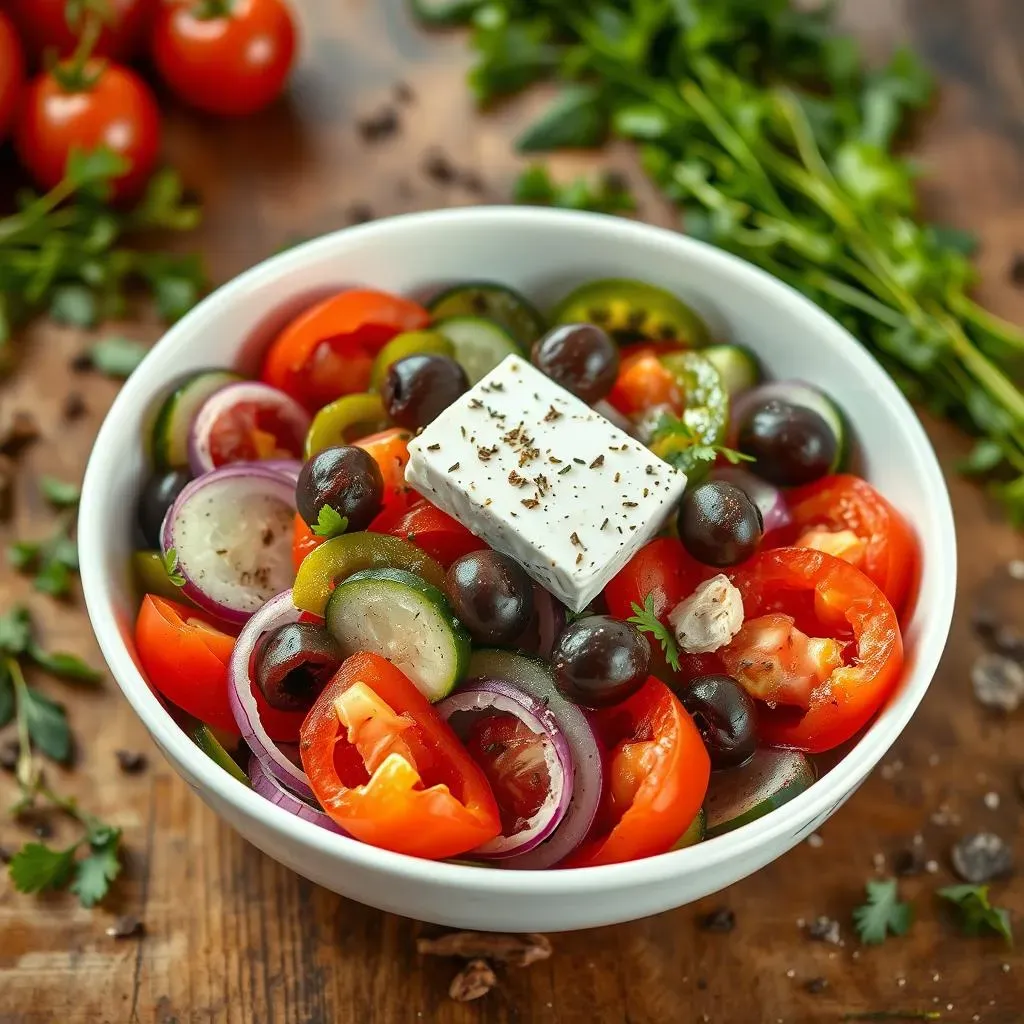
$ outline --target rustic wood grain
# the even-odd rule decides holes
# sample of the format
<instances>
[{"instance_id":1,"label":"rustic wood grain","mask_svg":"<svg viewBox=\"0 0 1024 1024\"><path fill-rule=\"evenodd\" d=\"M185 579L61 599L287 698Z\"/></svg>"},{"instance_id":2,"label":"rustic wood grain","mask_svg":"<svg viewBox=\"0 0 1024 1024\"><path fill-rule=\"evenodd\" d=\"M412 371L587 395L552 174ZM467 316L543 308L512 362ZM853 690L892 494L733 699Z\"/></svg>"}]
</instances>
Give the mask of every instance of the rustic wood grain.
<instances>
[{"instance_id":1,"label":"rustic wood grain","mask_svg":"<svg viewBox=\"0 0 1024 1024\"><path fill-rule=\"evenodd\" d=\"M921 711L880 770L823 830L821 846L804 845L757 875L700 904L633 924L555 937L555 956L524 970L501 970L499 988L477 1003L457 1005L446 994L459 963L420 959L414 949L420 925L362 907L319 889L250 848L206 809L160 758L111 680L94 692L43 680L45 691L67 701L76 733L88 739L74 772L58 772L60 784L124 830L130 859L109 906L86 913L68 897L25 898L0 879L0 1024L334 1024L338 1022L526 1022L807 1022L830 1021L851 1010L941 1010L943 1020L1017 1024L1024 1019L1024 957L991 940L961 938L935 904L933 889L949 882L948 848L966 829L989 828L1014 841L1024 858L1024 797L1014 782L1024 769L1024 716L1003 720L988 717L972 700L968 672L979 650L968 623L972 596L989 573L1024 549L984 493L954 476L953 467L968 445L951 429L928 422L954 497L961 550L958 613L945 659ZM288 101L247 122L223 124L169 106L166 156L202 191L209 215L199 241L216 280L225 280L290 240L347 224L366 203L376 216L423 208L502 200L517 169L507 142L542 100L536 95L479 118L462 83L469 57L459 35L424 35L409 21L399 0L308 0L301 4L306 54ZM1024 293L1007 281L1011 258L1024 244L1024 9L1016 0L849 0L842 8L847 24L879 51L909 40L945 81L942 101L913 144L929 171L922 193L932 216L981 234L982 300L1001 314L1024 323ZM23 365L0 389L0 420L21 407L34 411L47 438L23 457L16 521L0 531L0 541L45 533L49 518L34 482L42 472L79 479L91 441L116 385L96 377L75 377L66 365L87 339L78 332L40 323L25 334ZM939 869L901 882L919 917L910 935L875 950L851 940L850 913L876 863L911 845L916 834ZM0 577L0 608L25 599L51 643L100 660L78 598L64 606L43 598L4 568ZM416 99L399 109L402 131L370 147L355 130L358 119L394 102L399 80L410 84ZM487 182L483 194L439 185L422 173L423 158L434 144ZM609 155L640 188L646 218L671 225L671 213L655 201L623 149ZM808 941L797 924L821 914L841 920L844 945ZM146 938L116 942L103 931L119 913L137 914L146 924ZM738 925L728 936L699 930L698 918L720 904L734 909ZM113 753L120 748L147 751L151 768L139 777L120 774ZM1018 879L996 885L993 896L1024 922L1024 884ZM69 390L82 392L89 410L72 425L61 423L60 406ZM28 835L0 816L0 845L15 846ZM591 157L561 157L556 163L566 174L594 165ZM13 799L13 781L0 776L0 805ZM131 324L134 336L156 337L156 328ZM812 995L804 985L819 976L829 985ZM956 825L932 820L941 805ZM994 811L982 801L989 791L1001 797Z\"/></svg>"}]
</instances>

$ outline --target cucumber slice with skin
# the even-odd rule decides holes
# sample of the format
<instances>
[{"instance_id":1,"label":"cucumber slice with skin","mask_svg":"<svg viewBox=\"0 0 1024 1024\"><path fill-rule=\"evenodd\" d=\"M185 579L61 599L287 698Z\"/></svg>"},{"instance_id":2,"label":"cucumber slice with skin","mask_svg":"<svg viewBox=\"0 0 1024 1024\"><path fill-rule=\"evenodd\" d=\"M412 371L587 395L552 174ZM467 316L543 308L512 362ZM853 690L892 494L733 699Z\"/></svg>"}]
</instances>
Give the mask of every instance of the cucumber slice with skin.
<instances>
[{"instance_id":1,"label":"cucumber slice with skin","mask_svg":"<svg viewBox=\"0 0 1024 1024\"><path fill-rule=\"evenodd\" d=\"M251 789L250 780L238 764L216 737L208 725L199 722L191 732L191 737L198 747L212 760L234 778Z\"/></svg>"},{"instance_id":2,"label":"cucumber slice with skin","mask_svg":"<svg viewBox=\"0 0 1024 1024\"><path fill-rule=\"evenodd\" d=\"M485 0L410 0L410 5L415 16L422 22L428 25L446 26L467 24L476 10L484 4Z\"/></svg>"},{"instance_id":3,"label":"cucumber slice with skin","mask_svg":"<svg viewBox=\"0 0 1024 1024\"><path fill-rule=\"evenodd\" d=\"M465 316L449 318L436 324L436 331L447 338L453 348L454 359L465 369L471 385L475 385L509 355L522 355L522 349L508 332L494 322L482 318Z\"/></svg>"},{"instance_id":4,"label":"cucumber slice with skin","mask_svg":"<svg viewBox=\"0 0 1024 1024\"><path fill-rule=\"evenodd\" d=\"M436 702L447 696L464 677L469 663L471 644L469 634L453 612L444 593L420 577L403 570L380 568L358 572L341 582L330 597L325 612L325 624L346 656L361 651L371 651L388 659L409 678L429 701Z\"/></svg>"},{"instance_id":5,"label":"cucumber slice with skin","mask_svg":"<svg viewBox=\"0 0 1024 1024\"><path fill-rule=\"evenodd\" d=\"M528 350L545 330L545 322L540 313L522 296L510 288L492 282L480 281L461 284L440 293L428 304L428 308L436 322L456 317L475 317L492 321L507 331L515 341Z\"/></svg>"},{"instance_id":6,"label":"cucumber slice with skin","mask_svg":"<svg viewBox=\"0 0 1024 1024\"><path fill-rule=\"evenodd\" d=\"M721 344L709 346L701 350L701 354L718 370L725 388L730 398L757 385L762 377L761 368L755 355L748 349L741 346Z\"/></svg>"},{"instance_id":7,"label":"cucumber slice with skin","mask_svg":"<svg viewBox=\"0 0 1024 1024\"><path fill-rule=\"evenodd\" d=\"M194 374L167 396L157 413L152 429L152 453L157 469L181 468L189 465L189 437L191 426L200 408L209 397L226 386L244 380L238 373L222 370L209 370Z\"/></svg>"},{"instance_id":8,"label":"cucumber slice with skin","mask_svg":"<svg viewBox=\"0 0 1024 1024\"><path fill-rule=\"evenodd\" d=\"M699 844L705 837L707 828L707 821L705 809L701 808L687 829L671 849L676 850Z\"/></svg>"},{"instance_id":9,"label":"cucumber slice with skin","mask_svg":"<svg viewBox=\"0 0 1024 1024\"><path fill-rule=\"evenodd\" d=\"M704 806L707 817L707 838L724 834L749 823L780 807L809 788L816 780L816 773L813 763L801 752L760 748L749 763L739 768L713 772Z\"/></svg>"},{"instance_id":10,"label":"cucumber slice with skin","mask_svg":"<svg viewBox=\"0 0 1024 1024\"><path fill-rule=\"evenodd\" d=\"M703 347L710 342L710 332L701 317L683 301L668 291L641 281L622 279L603 279L583 285L566 297L553 313L555 323L594 323L619 338L635 340L639 337L652 341L677 341L688 347Z\"/></svg>"},{"instance_id":11,"label":"cucumber slice with skin","mask_svg":"<svg viewBox=\"0 0 1024 1024\"><path fill-rule=\"evenodd\" d=\"M394 363L411 355L423 354L442 355L455 358L454 348L451 341L442 333L437 330L424 330L401 333L383 347L375 358L371 372L370 390L377 390L381 385L390 366Z\"/></svg>"}]
</instances>

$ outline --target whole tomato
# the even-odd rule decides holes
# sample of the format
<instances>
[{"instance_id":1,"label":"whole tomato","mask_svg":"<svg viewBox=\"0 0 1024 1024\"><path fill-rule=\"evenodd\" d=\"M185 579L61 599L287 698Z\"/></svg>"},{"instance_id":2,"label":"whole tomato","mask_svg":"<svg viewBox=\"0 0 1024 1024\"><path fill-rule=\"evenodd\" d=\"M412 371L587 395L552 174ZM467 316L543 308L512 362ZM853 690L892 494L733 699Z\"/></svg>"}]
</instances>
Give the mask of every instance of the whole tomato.
<instances>
[{"instance_id":1,"label":"whole tomato","mask_svg":"<svg viewBox=\"0 0 1024 1024\"><path fill-rule=\"evenodd\" d=\"M283 0L174 0L159 7L153 31L153 58L165 82L186 102L209 113L228 116L247 115L267 105L280 93L293 63L296 41L295 25L290 11Z\"/></svg>"},{"instance_id":2,"label":"whole tomato","mask_svg":"<svg viewBox=\"0 0 1024 1024\"><path fill-rule=\"evenodd\" d=\"M8 17L0 10L0 142L5 138L14 118L25 82L25 64L20 42L13 25Z\"/></svg>"},{"instance_id":3,"label":"whole tomato","mask_svg":"<svg viewBox=\"0 0 1024 1024\"><path fill-rule=\"evenodd\" d=\"M55 51L59 57L69 56L77 46L82 20L70 25L67 19L68 0L7 0L7 6L31 57L39 62L47 51ZM146 36L157 0L88 0L79 6L83 20L92 10L100 17L105 11L109 15L93 51L94 55L127 61L139 52Z\"/></svg>"},{"instance_id":4,"label":"whole tomato","mask_svg":"<svg viewBox=\"0 0 1024 1024\"><path fill-rule=\"evenodd\" d=\"M40 188L49 190L63 179L68 158L73 149L88 151L103 145L124 157L130 166L113 182L115 199L125 200L136 195L147 181L158 156L160 127L157 105L148 87L135 73L125 67L100 61L88 61L74 82L67 78L62 65L39 75L29 84L15 131L15 146L20 160Z\"/></svg>"}]
</instances>

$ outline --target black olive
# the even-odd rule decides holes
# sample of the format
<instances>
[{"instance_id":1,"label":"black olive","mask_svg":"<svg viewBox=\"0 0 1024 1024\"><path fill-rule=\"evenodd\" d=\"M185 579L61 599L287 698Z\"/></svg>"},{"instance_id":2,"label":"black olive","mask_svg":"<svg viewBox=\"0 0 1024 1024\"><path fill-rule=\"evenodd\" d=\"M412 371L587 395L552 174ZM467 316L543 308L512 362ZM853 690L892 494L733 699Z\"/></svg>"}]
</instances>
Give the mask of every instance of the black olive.
<instances>
[{"instance_id":1,"label":"black olive","mask_svg":"<svg viewBox=\"0 0 1024 1024\"><path fill-rule=\"evenodd\" d=\"M716 770L741 766L752 758L756 749L756 713L754 701L736 680L726 675L706 675L695 678L677 690L683 705L693 718L708 751L712 766Z\"/></svg>"},{"instance_id":2,"label":"black olive","mask_svg":"<svg viewBox=\"0 0 1024 1024\"><path fill-rule=\"evenodd\" d=\"M174 469L169 471L151 476L144 486L138 502L138 522L147 546L156 549L161 548L162 524L168 510L191 479L190 473L183 469Z\"/></svg>"},{"instance_id":3,"label":"black olive","mask_svg":"<svg viewBox=\"0 0 1024 1024\"><path fill-rule=\"evenodd\" d=\"M681 541L692 556L702 563L718 567L734 566L755 554L763 534L763 519L759 508L742 489L731 483L720 480L708 480L686 490L678 514L678 530Z\"/></svg>"},{"instance_id":4,"label":"black olive","mask_svg":"<svg viewBox=\"0 0 1024 1024\"><path fill-rule=\"evenodd\" d=\"M486 549L461 556L453 563L447 572L447 588L454 610L477 642L487 644L509 644L521 635L530 623L534 611L533 586L531 579L516 561L493 550Z\"/></svg>"},{"instance_id":5,"label":"black olive","mask_svg":"<svg viewBox=\"0 0 1024 1024\"><path fill-rule=\"evenodd\" d=\"M834 464L838 449L838 441L832 429L820 414L808 408L773 399L754 409L740 426L738 444L739 450L755 459L749 469L757 475L779 486L795 486L811 482L828 473Z\"/></svg>"},{"instance_id":6,"label":"black olive","mask_svg":"<svg viewBox=\"0 0 1024 1024\"><path fill-rule=\"evenodd\" d=\"M365 529L382 508L384 483L381 470L370 454L357 446L339 446L322 450L303 466L296 485L296 500L298 512L310 527L316 526L323 506L329 506L342 516L347 517L349 532Z\"/></svg>"},{"instance_id":7,"label":"black olive","mask_svg":"<svg viewBox=\"0 0 1024 1024\"><path fill-rule=\"evenodd\" d=\"M594 615L578 619L562 632L552 653L552 669L557 687L568 700L587 707L603 707L624 701L635 693L647 679L651 655L650 643L632 624L607 616Z\"/></svg>"},{"instance_id":8,"label":"black olive","mask_svg":"<svg viewBox=\"0 0 1024 1024\"><path fill-rule=\"evenodd\" d=\"M256 683L270 707L284 711L308 711L343 660L343 655L335 640L325 628L313 623L292 623L277 628L259 637L254 653L253 672Z\"/></svg>"},{"instance_id":9,"label":"black olive","mask_svg":"<svg viewBox=\"0 0 1024 1024\"><path fill-rule=\"evenodd\" d=\"M469 380L462 365L447 356L434 354L415 354L396 361L388 368L381 386L381 395L389 417L398 425L411 430L425 427L469 389Z\"/></svg>"},{"instance_id":10,"label":"black olive","mask_svg":"<svg viewBox=\"0 0 1024 1024\"><path fill-rule=\"evenodd\" d=\"M605 331L594 324L578 323L555 327L533 345L532 362L550 378L585 402L592 404L604 398L611 390L617 378L620 360L618 347Z\"/></svg>"}]
</instances>

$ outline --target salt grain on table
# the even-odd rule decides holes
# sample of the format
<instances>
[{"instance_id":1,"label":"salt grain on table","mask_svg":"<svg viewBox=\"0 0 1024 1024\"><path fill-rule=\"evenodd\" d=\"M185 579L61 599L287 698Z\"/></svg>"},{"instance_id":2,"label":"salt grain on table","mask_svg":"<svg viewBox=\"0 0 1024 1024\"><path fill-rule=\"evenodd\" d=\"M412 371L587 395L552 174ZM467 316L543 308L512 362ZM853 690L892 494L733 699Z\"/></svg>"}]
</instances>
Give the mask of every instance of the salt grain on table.
<instances>
[{"instance_id":1,"label":"salt grain on table","mask_svg":"<svg viewBox=\"0 0 1024 1024\"><path fill-rule=\"evenodd\" d=\"M1011 848L998 836L992 833L982 832L966 836L953 846L950 853L951 862L955 872L963 881L973 884L983 884L995 878L1011 874L1013 867L1013 860Z\"/></svg>"},{"instance_id":2,"label":"salt grain on table","mask_svg":"<svg viewBox=\"0 0 1024 1024\"><path fill-rule=\"evenodd\" d=\"M1024 700L1024 667L1015 661L1001 654L984 653L975 662L970 676L976 699L986 707L1008 713L1016 710Z\"/></svg>"}]
</instances>

